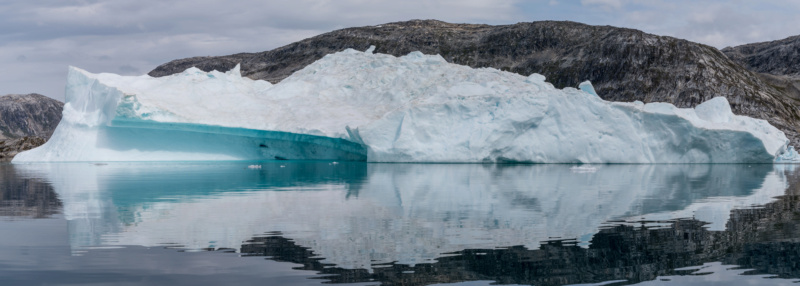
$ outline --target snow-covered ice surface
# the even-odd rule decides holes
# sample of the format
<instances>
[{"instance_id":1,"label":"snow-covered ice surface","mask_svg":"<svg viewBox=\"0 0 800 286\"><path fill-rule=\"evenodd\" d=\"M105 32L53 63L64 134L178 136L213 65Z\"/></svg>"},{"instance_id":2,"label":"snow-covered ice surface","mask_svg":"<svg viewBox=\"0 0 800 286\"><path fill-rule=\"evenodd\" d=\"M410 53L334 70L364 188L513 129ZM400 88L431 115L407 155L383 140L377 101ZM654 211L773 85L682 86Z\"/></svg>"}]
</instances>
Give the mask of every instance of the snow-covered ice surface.
<instances>
[{"instance_id":1,"label":"snow-covered ice surface","mask_svg":"<svg viewBox=\"0 0 800 286\"><path fill-rule=\"evenodd\" d=\"M13 162L44 161L140 161L294 159L366 160L376 162L526 162L549 163L721 163L772 162L786 151L788 140L783 133L765 121L732 114L726 98L716 97L692 109L677 108L667 103L625 103L605 101L598 97L589 82L580 83L579 88L556 89L537 73L527 77L490 68L477 69L448 63L440 56L414 52L402 57L350 50L326 56L275 85L265 82L241 77L238 67L228 72L203 72L193 67L180 74L160 78L94 74L75 68L69 70L64 116L50 141L41 147L18 155Z\"/></svg>"}]
</instances>

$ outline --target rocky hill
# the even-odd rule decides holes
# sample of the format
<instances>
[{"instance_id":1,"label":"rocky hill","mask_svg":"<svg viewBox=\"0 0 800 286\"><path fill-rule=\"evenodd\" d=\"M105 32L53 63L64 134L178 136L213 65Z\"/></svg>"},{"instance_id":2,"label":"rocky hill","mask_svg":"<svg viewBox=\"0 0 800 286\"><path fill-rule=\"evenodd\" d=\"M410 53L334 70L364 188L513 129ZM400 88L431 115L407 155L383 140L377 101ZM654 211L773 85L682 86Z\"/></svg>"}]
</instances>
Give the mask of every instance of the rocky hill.
<instances>
[{"instance_id":1,"label":"rocky hill","mask_svg":"<svg viewBox=\"0 0 800 286\"><path fill-rule=\"evenodd\" d=\"M761 73L765 73L775 75L782 75L800 78L800 35L780 40L748 44L723 49L722 52L732 59L750 70Z\"/></svg>"},{"instance_id":2,"label":"rocky hill","mask_svg":"<svg viewBox=\"0 0 800 286\"><path fill-rule=\"evenodd\" d=\"M33 148L45 143L52 134L61 119L63 103L40 94L12 95L0 96L0 162L10 160L19 152Z\"/></svg>"},{"instance_id":3,"label":"rocky hill","mask_svg":"<svg viewBox=\"0 0 800 286\"><path fill-rule=\"evenodd\" d=\"M536 72L545 75L556 87L577 86L581 81L591 80L600 96L607 100L621 101L668 102L680 107L692 107L715 96L725 96L731 102L734 113L765 119L785 132L795 145L799 145L800 114L796 107L799 100L786 94L781 87L750 71L712 47L679 39L649 34L637 30L604 26L592 26L578 23L548 21L495 26L468 24L454 24L431 20L413 20L402 22L338 30L293 43L273 50L257 53L244 53L215 57L198 57L175 60L160 66L150 72L150 76L163 76L179 72L193 66L206 70L228 70L240 62L243 75L276 83L298 70L328 54L350 48L365 50L371 45L376 45L376 52L399 56L418 50L427 54L440 54L449 62L476 67L490 67L526 75Z\"/></svg>"},{"instance_id":4,"label":"rocky hill","mask_svg":"<svg viewBox=\"0 0 800 286\"><path fill-rule=\"evenodd\" d=\"M800 36L794 36L785 39L767 42L755 43L733 47L729 47L722 50L724 54L744 67L758 74L760 78L793 99L800 100Z\"/></svg>"}]
</instances>

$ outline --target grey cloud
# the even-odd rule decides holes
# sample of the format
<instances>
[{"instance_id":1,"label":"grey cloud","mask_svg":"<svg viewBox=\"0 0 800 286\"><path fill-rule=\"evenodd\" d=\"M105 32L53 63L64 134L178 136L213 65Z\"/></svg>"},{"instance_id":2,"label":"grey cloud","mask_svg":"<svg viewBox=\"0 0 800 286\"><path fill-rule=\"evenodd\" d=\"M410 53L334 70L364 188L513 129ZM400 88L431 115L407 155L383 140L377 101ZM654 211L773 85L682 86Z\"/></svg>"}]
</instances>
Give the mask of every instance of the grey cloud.
<instances>
[{"instance_id":1,"label":"grey cloud","mask_svg":"<svg viewBox=\"0 0 800 286\"><path fill-rule=\"evenodd\" d=\"M94 72L116 72L128 74L142 74L162 63L175 59L187 57L264 51L318 34L344 27L368 25L418 18L434 18L457 22L479 22L500 23L517 21L523 19L515 11L514 0L447 0L438 2L423 0L397 1L365 1L353 0L329 1L295 0L289 1L189 1L123 0L115 1L69 0L46 3L20 0L0 4L0 54L24 54L28 57L37 59L36 64L28 63L28 68L53 71L53 75L46 78L39 72L35 78L29 75L3 79L0 83L18 93L26 93L34 89L56 98L63 98L65 71L67 66L72 65ZM21 71L20 61L5 61L0 60L0 64Z\"/></svg>"},{"instance_id":2,"label":"grey cloud","mask_svg":"<svg viewBox=\"0 0 800 286\"><path fill-rule=\"evenodd\" d=\"M633 28L660 35L672 36L706 44L720 48L754 42L774 40L800 34L800 20L795 16L800 10L800 2L772 0L758 1L725 1L721 0L709 1L676 0L583 0L585 8L597 7L602 4L614 3L619 5L619 9L603 9L592 11L596 14L602 14L604 22L596 22L591 24L604 24Z\"/></svg>"},{"instance_id":3,"label":"grey cloud","mask_svg":"<svg viewBox=\"0 0 800 286\"><path fill-rule=\"evenodd\" d=\"M24 55L20 55L15 59L18 61L26 61L27 59L28 58Z\"/></svg>"},{"instance_id":4,"label":"grey cloud","mask_svg":"<svg viewBox=\"0 0 800 286\"><path fill-rule=\"evenodd\" d=\"M623 2L622 0L581 0L582 5L595 5L608 9L618 9L622 8Z\"/></svg>"},{"instance_id":5,"label":"grey cloud","mask_svg":"<svg viewBox=\"0 0 800 286\"><path fill-rule=\"evenodd\" d=\"M120 74L127 75L136 75L140 74L140 73L139 69L134 67L130 65L123 65L118 68Z\"/></svg>"},{"instance_id":6,"label":"grey cloud","mask_svg":"<svg viewBox=\"0 0 800 286\"><path fill-rule=\"evenodd\" d=\"M66 67L72 65L96 72L145 73L159 64L178 58L264 51L335 29L414 19L437 19L451 22L500 24L551 19L578 21L598 25L611 25L641 29L647 32L699 41L719 47L756 41L770 40L800 33L800 21L792 18L800 9L797 4L790 5L777 0L730 2L726 1L652 0L583 0L584 8L579 1L563 1L553 5L547 0L446 0L372 1L350 0L325 1L305 0L247 1L192 1L120 0L116 1L72 0L49 2L10 0L0 6L0 54L20 55L37 60L23 63L13 58L0 59L0 64L10 70L52 71L48 77L10 74L0 84L16 93L27 93L26 89L46 90L53 97L62 97ZM712 11L713 22L702 22L700 16L692 17L694 11ZM760 2L771 6L766 9L754 9ZM724 15L725 6L735 13ZM614 9L593 9L601 6Z\"/></svg>"},{"instance_id":7,"label":"grey cloud","mask_svg":"<svg viewBox=\"0 0 800 286\"><path fill-rule=\"evenodd\" d=\"M399 1L320 1L304 0L282 1L229 1L225 3L189 1L120 0L101 2L72 1L65 5L31 6L3 20L0 27L9 26L6 30L19 29L21 25L29 25L28 30L37 33L45 33L53 28L58 28L70 35L104 35L110 33L168 32L172 34L202 31L208 33L259 26L267 26L280 29L329 30L341 27L382 23L388 20L404 20L414 18L439 18L457 21L472 21L497 22L515 15L514 0L491 1L485 0L457 1L425 1L421 0Z\"/></svg>"}]
</instances>

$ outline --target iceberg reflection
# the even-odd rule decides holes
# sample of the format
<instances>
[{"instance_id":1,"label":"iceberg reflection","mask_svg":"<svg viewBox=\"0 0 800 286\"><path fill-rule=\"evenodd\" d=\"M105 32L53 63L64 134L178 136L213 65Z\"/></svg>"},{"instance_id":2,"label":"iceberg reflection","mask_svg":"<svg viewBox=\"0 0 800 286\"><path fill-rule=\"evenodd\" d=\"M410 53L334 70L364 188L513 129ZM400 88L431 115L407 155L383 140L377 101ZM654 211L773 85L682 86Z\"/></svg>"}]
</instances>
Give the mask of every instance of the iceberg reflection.
<instances>
[{"instance_id":1,"label":"iceberg reflection","mask_svg":"<svg viewBox=\"0 0 800 286\"><path fill-rule=\"evenodd\" d=\"M156 246L177 245L190 249L227 248L242 250L255 237L264 237L275 232L314 253L324 263L343 269L373 269L376 264L393 262L406 265L435 262L447 256L470 249L493 249L513 246L535 249L555 239L576 239L579 246L586 248L610 221L666 220L691 217L707 223L705 230L724 230L732 210L768 203L785 192L789 184L783 171L772 165L597 165L592 172L584 172L569 165L383 164L308 162L263 162L260 169L247 168L252 162L178 163L42 164L13 165L24 173L46 178L63 201L65 217L69 220L70 242L74 249L126 245Z\"/></svg>"}]
</instances>

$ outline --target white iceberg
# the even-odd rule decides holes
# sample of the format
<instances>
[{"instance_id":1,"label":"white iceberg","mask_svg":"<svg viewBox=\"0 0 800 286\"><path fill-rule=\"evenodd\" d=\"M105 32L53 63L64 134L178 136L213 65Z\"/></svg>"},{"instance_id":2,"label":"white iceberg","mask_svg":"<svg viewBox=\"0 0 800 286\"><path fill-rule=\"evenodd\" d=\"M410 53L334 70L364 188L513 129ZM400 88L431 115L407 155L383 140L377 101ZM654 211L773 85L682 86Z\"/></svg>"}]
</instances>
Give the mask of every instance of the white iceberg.
<instances>
[{"instance_id":1,"label":"white iceberg","mask_svg":"<svg viewBox=\"0 0 800 286\"><path fill-rule=\"evenodd\" d=\"M729 163L772 162L787 150L788 140L783 133L763 120L734 115L724 97L714 98L694 108L678 108L666 103L625 103L605 101L598 97L590 83L582 82L579 88L556 89L537 73L527 77L490 68L477 69L448 63L441 57L414 52L402 57L349 50L326 56L275 85L242 77L238 67L226 73L191 68L182 73L160 78L94 74L70 67L63 118L50 141L39 148L16 155L14 162L47 161L151 161L206 160L316 159L382 162L524 162L547 163Z\"/></svg>"}]
</instances>

